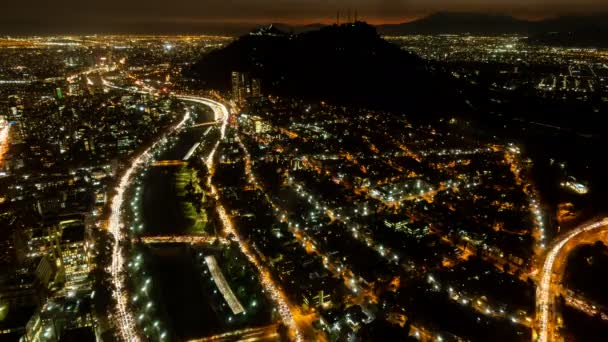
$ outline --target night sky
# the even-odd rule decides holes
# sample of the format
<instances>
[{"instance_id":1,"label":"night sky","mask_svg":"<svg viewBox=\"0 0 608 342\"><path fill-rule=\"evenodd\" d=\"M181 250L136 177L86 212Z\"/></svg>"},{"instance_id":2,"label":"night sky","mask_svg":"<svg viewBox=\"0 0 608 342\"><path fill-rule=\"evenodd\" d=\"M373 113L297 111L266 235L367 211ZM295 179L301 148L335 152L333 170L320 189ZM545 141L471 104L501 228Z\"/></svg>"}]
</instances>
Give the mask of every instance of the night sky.
<instances>
[{"instance_id":1,"label":"night sky","mask_svg":"<svg viewBox=\"0 0 608 342\"><path fill-rule=\"evenodd\" d=\"M258 23L281 22L296 24L327 22L335 20L337 10L357 9L361 18L372 23L391 23L408 21L438 11L482 12L508 14L527 19L537 19L568 14L586 14L608 11L608 0L602 0L349 0L166 0L0 0L0 33L50 33L64 31L82 32L100 31L113 32L135 30L163 31L172 28L181 28L185 30L209 26L217 26L226 23Z\"/></svg>"}]
</instances>

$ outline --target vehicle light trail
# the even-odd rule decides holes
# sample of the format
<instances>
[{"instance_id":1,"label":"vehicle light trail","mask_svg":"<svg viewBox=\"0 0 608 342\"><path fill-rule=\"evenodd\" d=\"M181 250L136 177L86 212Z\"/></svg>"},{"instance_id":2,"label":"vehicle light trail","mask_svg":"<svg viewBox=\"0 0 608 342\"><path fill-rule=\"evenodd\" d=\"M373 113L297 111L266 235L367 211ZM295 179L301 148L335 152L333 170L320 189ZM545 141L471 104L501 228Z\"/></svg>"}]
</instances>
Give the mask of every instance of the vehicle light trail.
<instances>
[{"instance_id":1,"label":"vehicle light trail","mask_svg":"<svg viewBox=\"0 0 608 342\"><path fill-rule=\"evenodd\" d=\"M222 104L216 101L200 97L186 96L177 96L178 99L203 104L209 106L214 112L216 121L222 121L220 138L213 148L209 155L205 160L209 174L207 182L209 186L211 194L217 198L216 210L227 235L232 235L234 240L238 243L241 251L256 268L262 285L277 307L281 319L288 329L294 340L299 342L304 340L302 335L296 323L290 306L285 295L272 278L269 271L260 263L247 244L241 239L225 209L217 197L218 192L216 186L212 183L212 179L214 172L214 157L220 142L225 138L229 115L228 109Z\"/></svg>"},{"instance_id":2,"label":"vehicle light trail","mask_svg":"<svg viewBox=\"0 0 608 342\"><path fill-rule=\"evenodd\" d=\"M219 102L206 98L191 96L186 96L182 95L175 98L182 100L203 104L211 108L214 113L214 120L222 123L220 130L221 134L221 140L225 139L225 134L228 122L229 115L229 111L224 105Z\"/></svg>"},{"instance_id":3,"label":"vehicle light trail","mask_svg":"<svg viewBox=\"0 0 608 342\"><path fill-rule=\"evenodd\" d=\"M276 304L282 320L286 325L293 336L295 341L304 341L302 336L296 324L289 304L285 295L273 281L268 270L260 263L250 249L239 237L226 211L222 205L218 203L217 210L220 220L223 224L225 230L228 234L232 234L239 245L243 253L257 269L262 284L266 292L269 293L272 299Z\"/></svg>"},{"instance_id":4,"label":"vehicle light trail","mask_svg":"<svg viewBox=\"0 0 608 342\"><path fill-rule=\"evenodd\" d=\"M136 332L135 318L132 312L129 311L128 302L128 296L125 286L126 279L123 274L125 269L125 261L123 257L123 251L122 242L128 238L124 230L124 224L121 217L121 209L125 198L125 192L131 183L134 175L137 170L148 163L152 158L152 151L167 140L161 138L141 154L133 159L129 167L124 173L116 190L116 194L112 200L111 209L111 214L108 221L108 231L114 236L114 242L112 256L112 261L110 271L115 289L113 294L116 300L117 322L119 330L120 336L123 340L131 342L140 340ZM188 110L182 120L168 131L173 132L181 128L191 116Z\"/></svg>"},{"instance_id":5,"label":"vehicle light trail","mask_svg":"<svg viewBox=\"0 0 608 342\"><path fill-rule=\"evenodd\" d=\"M9 136L10 125L7 123L3 124L5 125L0 129L0 168L3 167L4 160L4 156L8 150Z\"/></svg>"},{"instance_id":6,"label":"vehicle light trail","mask_svg":"<svg viewBox=\"0 0 608 342\"><path fill-rule=\"evenodd\" d=\"M603 220L579 227L571 231L560 240L549 250L542 268L540 278L540 282L536 293L537 307L537 316L539 327L539 342L546 342L553 339L549 332L550 325L554 322L551 321L551 312L553 305L554 294L552 294L552 278L556 259L559 255L565 245L581 234L587 232L600 228L608 227L608 219Z\"/></svg>"},{"instance_id":7,"label":"vehicle light trail","mask_svg":"<svg viewBox=\"0 0 608 342\"><path fill-rule=\"evenodd\" d=\"M229 240L219 237L212 237L197 235L187 236L189 235L177 235L175 236L147 236L139 238L143 243L148 244L161 244L165 243L169 244L174 243L204 244L215 244L213 243L227 244Z\"/></svg>"},{"instance_id":8,"label":"vehicle light trail","mask_svg":"<svg viewBox=\"0 0 608 342\"><path fill-rule=\"evenodd\" d=\"M263 287L277 306L281 318L295 341L303 341L303 337L296 324L290 307L284 294L273 281L268 270L259 262L246 243L241 240L223 206L218 200L216 207L218 214L226 232L233 235L242 252L257 269ZM112 214L110 222L111 230L115 236L115 243L113 255L112 275L115 280L119 280L119 270L123 268L124 261L120 254L120 247L118 243L118 238L122 238L120 218L120 207L122 203L125 189L134 171L141 165L150 158L150 151L155 145L136 158L121 180L118 192L112 205ZM217 196L217 190L211 181L214 170L213 160L220 141L224 139L228 123L229 115L228 109L221 103L210 99L192 96L179 95L175 98L184 101L188 101L206 105L213 110L216 121L221 121L220 136L206 161L209 172L208 183L211 190L211 194ZM132 326L132 315L127 318L126 305L126 299L122 293L121 297L125 299L117 305L119 312L124 319L120 326L122 335L125 330L128 336L134 336ZM123 88L117 87L103 79L104 86L116 89L126 90ZM181 127L189 118L189 111L186 117L173 129ZM136 339L126 338L130 342Z\"/></svg>"},{"instance_id":9,"label":"vehicle light trail","mask_svg":"<svg viewBox=\"0 0 608 342\"><path fill-rule=\"evenodd\" d=\"M236 297L230 286L226 280L214 256L213 255L205 256L205 261L211 273L212 278L217 287L232 311L235 316L241 313L245 312L245 310L240 302Z\"/></svg>"},{"instance_id":10,"label":"vehicle light trail","mask_svg":"<svg viewBox=\"0 0 608 342\"><path fill-rule=\"evenodd\" d=\"M200 142L196 142L198 143L195 143L183 158L182 160L185 161L187 161L193 154L200 145Z\"/></svg>"}]
</instances>

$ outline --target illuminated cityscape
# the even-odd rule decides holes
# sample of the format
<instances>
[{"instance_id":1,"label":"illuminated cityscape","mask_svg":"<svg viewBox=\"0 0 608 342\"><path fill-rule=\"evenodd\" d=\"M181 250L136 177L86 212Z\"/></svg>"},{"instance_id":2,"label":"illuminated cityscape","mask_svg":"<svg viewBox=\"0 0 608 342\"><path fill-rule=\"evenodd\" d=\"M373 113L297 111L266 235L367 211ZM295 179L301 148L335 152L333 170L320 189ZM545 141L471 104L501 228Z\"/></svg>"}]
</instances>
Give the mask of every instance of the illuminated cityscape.
<instances>
[{"instance_id":1,"label":"illuminated cityscape","mask_svg":"<svg viewBox=\"0 0 608 342\"><path fill-rule=\"evenodd\" d=\"M439 30L456 25L454 19L434 30L427 27L434 18L401 25L370 25L361 20L356 10L339 10L334 23L305 26L279 24L254 26L241 36L200 34L85 34L0 37L0 341L541 341L600 341L608 339L608 277L608 203L603 150L607 143L602 119L608 114L608 47L602 43L578 45L524 30L482 34Z\"/></svg>"}]
</instances>

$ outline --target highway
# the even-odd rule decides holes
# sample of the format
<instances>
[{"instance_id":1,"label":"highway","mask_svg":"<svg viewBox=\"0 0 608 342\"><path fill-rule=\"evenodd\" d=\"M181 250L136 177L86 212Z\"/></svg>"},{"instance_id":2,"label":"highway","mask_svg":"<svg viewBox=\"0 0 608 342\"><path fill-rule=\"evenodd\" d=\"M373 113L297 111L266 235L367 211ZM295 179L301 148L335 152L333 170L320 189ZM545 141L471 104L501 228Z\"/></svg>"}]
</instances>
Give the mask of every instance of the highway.
<instances>
[{"instance_id":1,"label":"highway","mask_svg":"<svg viewBox=\"0 0 608 342\"><path fill-rule=\"evenodd\" d=\"M600 234L605 233L608 229L608 218L602 220L580 226L572 230L558 240L547 253L540 275L539 282L536 294L538 338L538 342L545 342L557 340L555 325L555 297L558 293L560 287L559 285L569 252L576 246L590 242L600 240Z\"/></svg>"},{"instance_id":2,"label":"highway","mask_svg":"<svg viewBox=\"0 0 608 342\"><path fill-rule=\"evenodd\" d=\"M286 296L270 275L270 273L263 264L261 264L253 252L251 247L242 239L234 227L231 219L218 197L218 190L212 182L212 178L215 171L214 166L214 157L221 140L224 140L226 136L226 131L230 114L226 106L219 102L206 98L193 96L179 95L175 95L177 99L202 104L208 106L213 110L216 121L221 121L220 132L220 138L205 161L208 168L209 175L207 183L211 190L211 194L217 198L216 210L226 233L233 236L233 238L238 244L242 252L257 270L261 284L277 307L281 319L288 329L290 334L295 341L304 341L299 328L294 319L294 309L288 302Z\"/></svg>"},{"instance_id":3,"label":"highway","mask_svg":"<svg viewBox=\"0 0 608 342\"><path fill-rule=\"evenodd\" d=\"M243 253L256 268L262 285L275 304L282 321L286 325L293 340L298 342L304 340L294 318L294 309L288 302L286 296L270 275L270 271L258 261L251 248L245 241L241 239L225 209L217 197L218 191L211 181L214 173L214 157L221 140L225 139L228 122L230 114L228 108L220 102L207 98L195 96L176 94L176 98L183 101L206 105L214 111L214 121L221 122L220 131L220 138L205 161L208 167L209 175L207 182L211 190L211 194L215 196L217 201L216 210L226 233L232 235ZM120 336L123 341L139 341L134 320L133 313L128 311L128 299L125 287L125 278L121 275L126 266L122 255L121 242L127 238L121 216L121 208L124 201L124 193L131 181L135 171L149 162L151 158L151 152L164 140L160 139L132 161L131 165L125 172L117 188L117 193L112 201L110 218L108 228L115 240L113 249L111 271L113 282L116 288L114 295L117 301L116 311ZM182 127L191 116L188 110L182 121L170 130L170 133ZM130 91L129 89L118 87L107 81L102 79L103 85L109 88ZM154 89L146 91L138 90L137 93L152 93Z\"/></svg>"},{"instance_id":4,"label":"highway","mask_svg":"<svg viewBox=\"0 0 608 342\"><path fill-rule=\"evenodd\" d=\"M211 126L220 125L223 123L220 121L216 121L212 122L202 123L191 126L191 128L207 126Z\"/></svg>"},{"instance_id":5,"label":"highway","mask_svg":"<svg viewBox=\"0 0 608 342\"><path fill-rule=\"evenodd\" d=\"M0 170L3 166L4 162L4 157L7 151L8 151L9 141L9 136L10 124L6 123L2 124L0 122Z\"/></svg>"},{"instance_id":6,"label":"highway","mask_svg":"<svg viewBox=\"0 0 608 342\"><path fill-rule=\"evenodd\" d=\"M563 288L561 293L564 298L566 305L576 309L592 317L598 317L604 321L608 321L608 315L603 307L599 305L590 302L585 298L577 294L570 290L565 290Z\"/></svg>"},{"instance_id":7,"label":"highway","mask_svg":"<svg viewBox=\"0 0 608 342\"><path fill-rule=\"evenodd\" d=\"M146 166L152 158L152 151L166 141L165 139L158 139L153 145L132 160L129 166L124 172L116 189L116 193L111 202L111 213L108 222L108 231L114 236L114 242L112 254L112 261L110 269L111 276L115 287L113 295L116 301L116 316L119 333L122 340L131 342L140 340L136 330L135 319L133 313L129 310L128 301L128 295L126 290L125 265L125 261L123 257L123 243L128 237L125 233L125 225L122 219L122 207L125 200L125 192L132 182L132 178L140 168ZM169 129L170 133L179 129L187 122L190 117L190 113L187 111L182 120L177 124Z\"/></svg>"}]
</instances>

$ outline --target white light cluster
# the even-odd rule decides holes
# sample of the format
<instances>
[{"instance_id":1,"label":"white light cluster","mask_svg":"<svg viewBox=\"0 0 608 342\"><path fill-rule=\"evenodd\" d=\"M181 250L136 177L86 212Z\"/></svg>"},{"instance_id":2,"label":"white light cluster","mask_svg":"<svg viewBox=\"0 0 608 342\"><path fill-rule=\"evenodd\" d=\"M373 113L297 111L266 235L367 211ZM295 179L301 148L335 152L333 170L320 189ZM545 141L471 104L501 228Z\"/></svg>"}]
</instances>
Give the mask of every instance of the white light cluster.
<instances>
[{"instance_id":1,"label":"white light cluster","mask_svg":"<svg viewBox=\"0 0 608 342\"><path fill-rule=\"evenodd\" d=\"M118 322L119 332L122 339L128 341L140 341L135 329L135 319L133 313L129 311L128 304L128 295L125 287L126 279L121 275L125 270L125 262L123 256L123 252L122 243L127 237L124 231L124 223L122 220L122 207L125 200L125 192L131 183L134 175L137 170L149 163L153 156L152 152L163 143L166 142L166 139L160 139L132 161L130 165L121 178L111 205L111 214L108 223L108 229L114 238L114 243L112 257L112 262L110 270L115 289L114 296L116 300L116 307ZM187 111L182 120L170 129L170 132L174 132L182 127L190 117L190 113Z\"/></svg>"},{"instance_id":2,"label":"white light cluster","mask_svg":"<svg viewBox=\"0 0 608 342\"><path fill-rule=\"evenodd\" d=\"M555 295L552 291L552 278L555 261L564 246L574 238L583 233L600 228L606 228L608 225L608 221L604 220L579 227L571 231L555 244L549 251L547 255L541 271L540 281L536 293L537 311L537 315L539 327L539 342L547 342L549 339L549 331L550 317L550 312L553 305L553 299Z\"/></svg>"},{"instance_id":3,"label":"white light cluster","mask_svg":"<svg viewBox=\"0 0 608 342\"><path fill-rule=\"evenodd\" d=\"M218 200L216 206L216 210L226 233L234 236L234 239L238 244L242 252L256 268L262 285L277 307L280 316L284 324L287 326L295 341L303 341L303 337L296 323L285 295L273 281L268 270L260 263L252 252L250 248L239 236L231 220L222 204ZM222 104L216 101L204 98L188 96L179 96L178 99L204 104L210 107L214 112L216 122L222 120L220 141L224 139L229 117L228 109ZM212 196L218 193L216 186L211 182L214 171L214 157L219 145L218 141L205 161L207 166L209 175L207 182L211 190Z\"/></svg>"}]
</instances>

